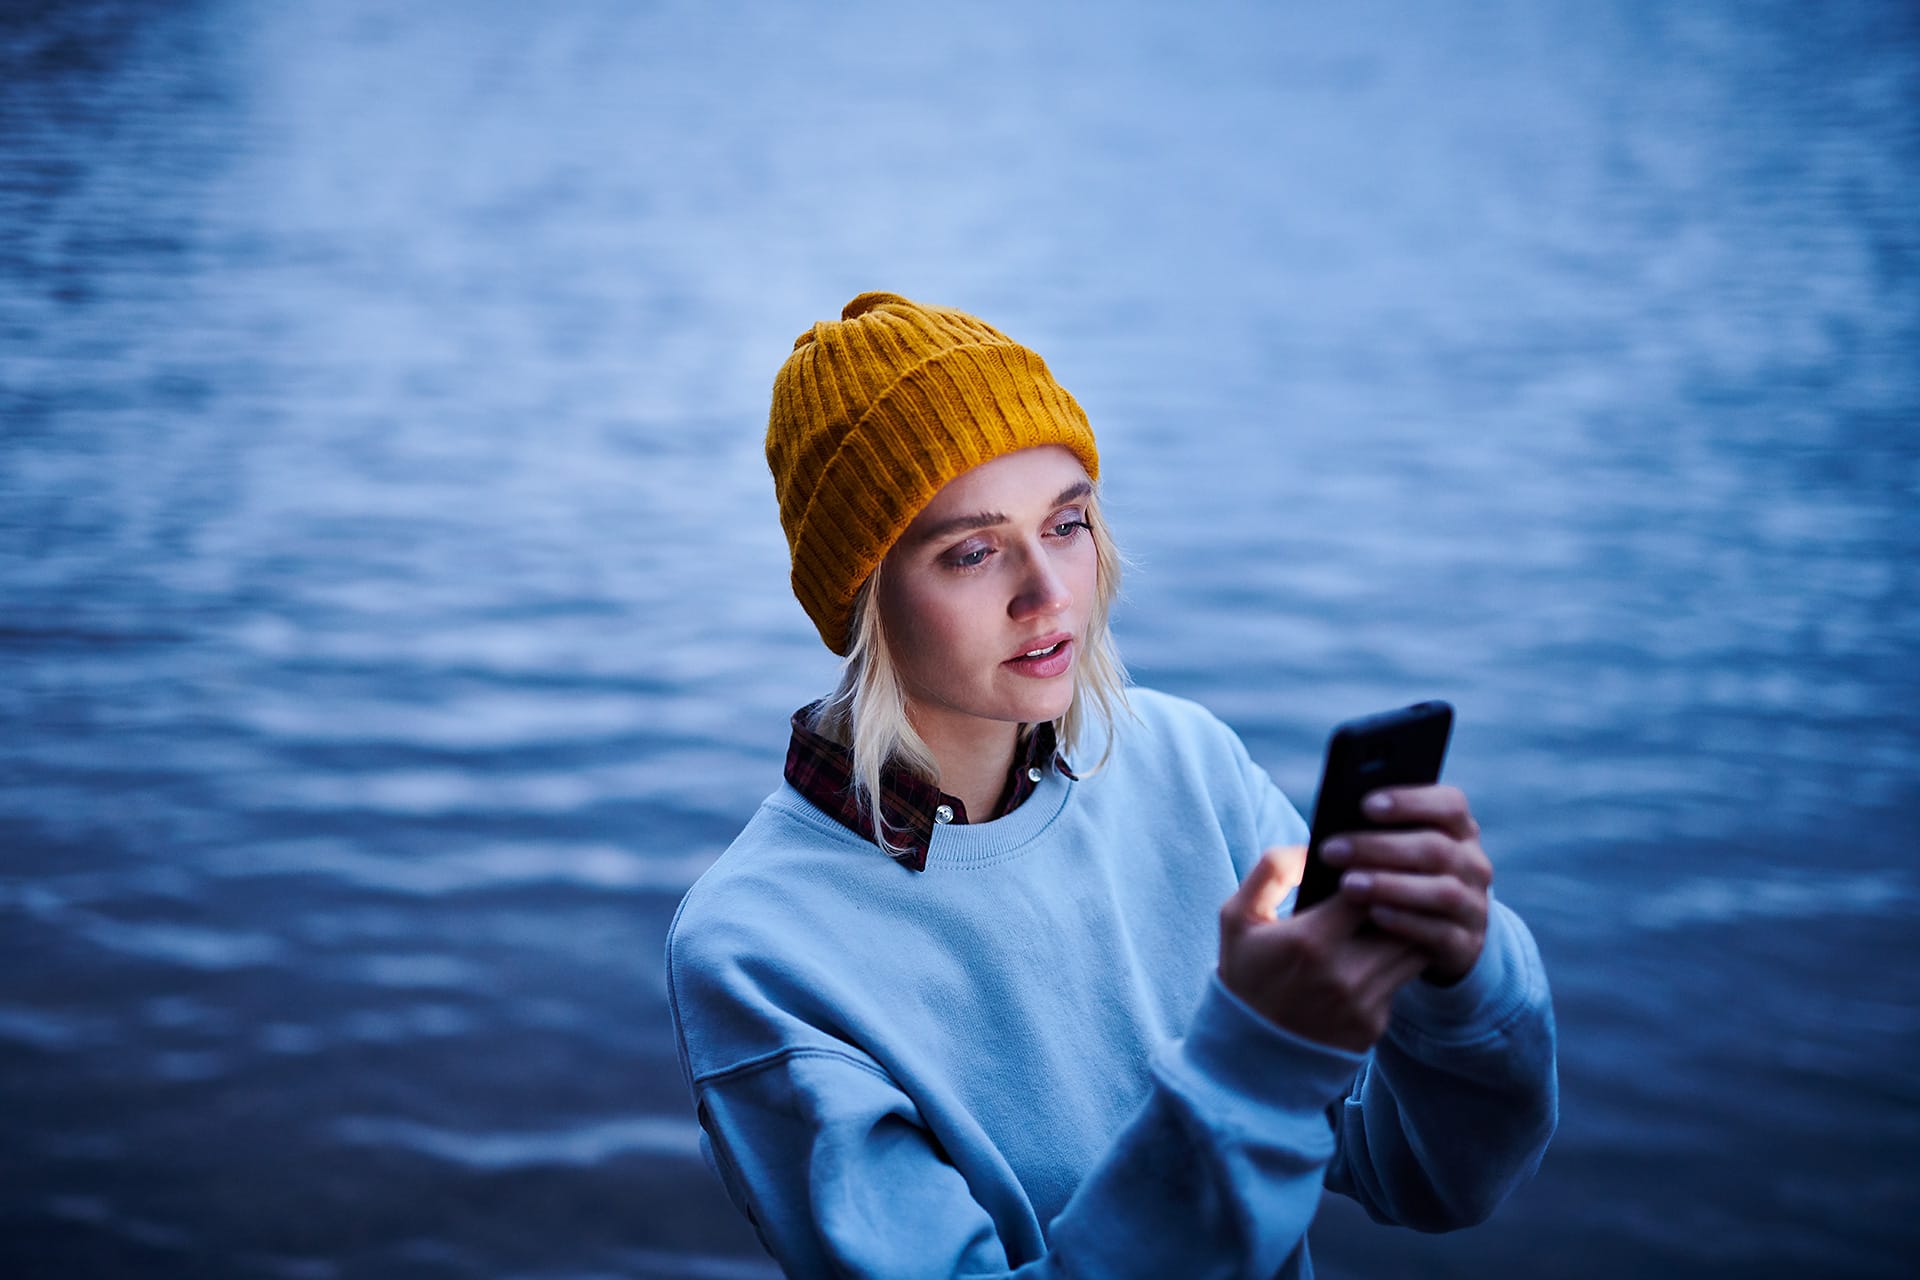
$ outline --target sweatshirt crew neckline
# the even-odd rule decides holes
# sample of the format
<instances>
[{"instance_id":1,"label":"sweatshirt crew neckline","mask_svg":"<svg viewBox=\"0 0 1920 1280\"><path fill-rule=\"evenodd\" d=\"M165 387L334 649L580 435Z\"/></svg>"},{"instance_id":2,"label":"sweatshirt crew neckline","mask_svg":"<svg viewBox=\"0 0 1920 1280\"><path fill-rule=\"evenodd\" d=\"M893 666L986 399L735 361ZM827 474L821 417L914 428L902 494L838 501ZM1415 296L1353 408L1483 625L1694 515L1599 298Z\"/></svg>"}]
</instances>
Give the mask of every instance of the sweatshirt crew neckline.
<instances>
[{"instance_id":1,"label":"sweatshirt crew neckline","mask_svg":"<svg viewBox=\"0 0 1920 1280\"><path fill-rule=\"evenodd\" d=\"M938 870L968 870L1006 862L1022 856L1063 812L1078 782L1055 770L1048 770L1025 801L1008 814L987 822L936 825L921 874ZM771 799L793 817L832 834L838 842L893 863L875 842L854 833L808 799L785 780Z\"/></svg>"}]
</instances>

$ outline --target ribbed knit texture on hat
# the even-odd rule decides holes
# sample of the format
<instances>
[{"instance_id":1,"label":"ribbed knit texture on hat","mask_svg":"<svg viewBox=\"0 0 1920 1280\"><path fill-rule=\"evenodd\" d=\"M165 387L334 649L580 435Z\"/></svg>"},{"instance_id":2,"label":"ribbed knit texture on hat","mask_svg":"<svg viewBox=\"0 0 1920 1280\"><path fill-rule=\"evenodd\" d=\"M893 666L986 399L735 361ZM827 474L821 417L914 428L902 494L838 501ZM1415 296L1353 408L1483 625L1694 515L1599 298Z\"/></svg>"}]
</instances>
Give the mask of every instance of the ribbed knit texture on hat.
<instances>
[{"instance_id":1,"label":"ribbed knit texture on hat","mask_svg":"<svg viewBox=\"0 0 1920 1280\"><path fill-rule=\"evenodd\" d=\"M846 654L851 604L862 584L913 519L949 480L988 460L1023 448L1059 443L1076 453L1091 478L1098 478L1098 453L1085 413L1034 353L972 315L952 309L918 304L892 293L868 292L849 301L839 322L819 322L799 337L774 383L766 449L791 555L793 590L831 651Z\"/></svg>"}]
</instances>

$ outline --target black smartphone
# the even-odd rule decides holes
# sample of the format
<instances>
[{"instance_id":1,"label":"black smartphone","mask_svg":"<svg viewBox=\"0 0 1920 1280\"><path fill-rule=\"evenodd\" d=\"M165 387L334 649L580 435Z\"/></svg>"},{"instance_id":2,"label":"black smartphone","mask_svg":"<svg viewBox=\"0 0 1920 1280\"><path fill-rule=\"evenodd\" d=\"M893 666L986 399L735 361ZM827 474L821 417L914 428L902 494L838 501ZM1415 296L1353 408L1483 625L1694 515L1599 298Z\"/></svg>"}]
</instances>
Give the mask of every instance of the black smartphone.
<instances>
[{"instance_id":1,"label":"black smartphone","mask_svg":"<svg viewBox=\"0 0 1920 1280\"><path fill-rule=\"evenodd\" d=\"M1321 861L1319 850L1325 841L1343 832L1387 826L1365 817L1360 803L1368 793L1383 787L1426 785L1438 782L1453 721L1453 707L1444 701L1426 701L1407 707L1343 722L1335 728L1328 744L1311 826L1308 854L1294 910L1305 911L1336 892L1341 872Z\"/></svg>"}]
</instances>

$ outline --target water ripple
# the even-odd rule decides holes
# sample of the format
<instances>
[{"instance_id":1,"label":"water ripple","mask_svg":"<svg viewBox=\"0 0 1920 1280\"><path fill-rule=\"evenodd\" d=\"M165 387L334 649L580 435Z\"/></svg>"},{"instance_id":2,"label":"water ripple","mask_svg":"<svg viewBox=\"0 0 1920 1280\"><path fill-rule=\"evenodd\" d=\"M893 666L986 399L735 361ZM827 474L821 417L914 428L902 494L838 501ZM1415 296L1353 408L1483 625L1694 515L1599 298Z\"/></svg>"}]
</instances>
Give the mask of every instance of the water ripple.
<instances>
[{"instance_id":1,"label":"water ripple","mask_svg":"<svg viewBox=\"0 0 1920 1280\"><path fill-rule=\"evenodd\" d=\"M644 1115L583 1125L575 1128L522 1132L468 1132L430 1126L403 1119L351 1116L336 1121L329 1130L337 1142L407 1150L462 1167L487 1172L556 1165L588 1166L625 1156L699 1159L698 1127L688 1118Z\"/></svg>"},{"instance_id":2,"label":"water ripple","mask_svg":"<svg viewBox=\"0 0 1920 1280\"><path fill-rule=\"evenodd\" d=\"M232 970L271 964L283 958L286 944L272 935L250 931L166 922L132 922L76 911L67 917L75 933L107 949L164 963L209 971Z\"/></svg>"},{"instance_id":3,"label":"water ripple","mask_svg":"<svg viewBox=\"0 0 1920 1280\"><path fill-rule=\"evenodd\" d=\"M45 1052L64 1052L97 1044L108 1038L111 1032L96 1020L65 1013L18 1006L0 1006L0 1041L27 1046Z\"/></svg>"},{"instance_id":4,"label":"water ripple","mask_svg":"<svg viewBox=\"0 0 1920 1280\"><path fill-rule=\"evenodd\" d=\"M1635 902L1630 911L1632 923L1649 930L1669 930L1698 925L1725 925L1751 920L1811 919L1826 916L1877 916L1909 912L1920 893L1912 876L1899 870L1848 875L1818 872L1791 874L1781 873L1763 877L1695 877L1663 889Z\"/></svg>"},{"instance_id":5,"label":"water ripple","mask_svg":"<svg viewBox=\"0 0 1920 1280\"><path fill-rule=\"evenodd\" d=\"M211 852L203 860L208 869L227 878L312 876L331 884L415 896L432 897L546 884L574 886L595 891L676 893L684 891L705 870L719 850L661 853L599 842L475 840L440 853L383 855L370 851L366 841L314 838L289 841L264 841L259 844Z\"/></svg>"}]
</instances>

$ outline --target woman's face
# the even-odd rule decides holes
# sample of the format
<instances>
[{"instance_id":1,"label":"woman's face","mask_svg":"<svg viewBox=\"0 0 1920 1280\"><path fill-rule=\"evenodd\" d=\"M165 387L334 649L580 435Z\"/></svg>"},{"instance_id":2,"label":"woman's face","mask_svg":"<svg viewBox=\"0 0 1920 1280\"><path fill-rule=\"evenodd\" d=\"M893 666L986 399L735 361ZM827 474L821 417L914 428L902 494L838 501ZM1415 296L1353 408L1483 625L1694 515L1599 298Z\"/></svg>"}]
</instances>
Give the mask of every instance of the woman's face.
<instances>
[{"instance_id":1,"label":"woman's face","mask_svg":"<svg viewBox=\"0 0 1920 1280\"><path fill-rule=\"evenodd\" d=\"M1086 514L1092 490L1086 471L1074 454L1062 446L1041 446L1002 455L954 478L922 510L886 557L878 589L880 617L915 727L930 743L978 736L979 721L1036 722L1057 719L1071 704L1076 666L1095 598L1098 561Z\"/></svg>"}]
</instances>

